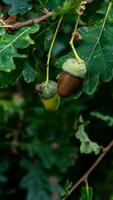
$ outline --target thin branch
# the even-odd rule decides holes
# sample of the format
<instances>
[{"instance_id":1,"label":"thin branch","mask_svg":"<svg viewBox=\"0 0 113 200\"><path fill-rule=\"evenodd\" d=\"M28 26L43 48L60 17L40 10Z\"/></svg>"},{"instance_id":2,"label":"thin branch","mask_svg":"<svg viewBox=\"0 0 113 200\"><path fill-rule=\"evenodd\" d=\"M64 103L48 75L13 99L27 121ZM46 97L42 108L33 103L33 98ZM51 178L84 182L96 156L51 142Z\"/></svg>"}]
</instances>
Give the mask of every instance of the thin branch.
<instances>
[{"instance_id":1,"label":"thin branch","mask_svg":"<svg viewBox=\"0 0 113 200\"><path fill-rule=\"evenodd\" d=\"M113 140L112 140L107 147L104 148L102 153L97 159L94 163L84 175L79 179L71 189L69 193L69 195L83 182L88 179L88 178L91 173L101 161L110 150L113 146ZM65 197L61 200L67 200L69 196L67 197Z\"/></svg>"},{"instance_id":2,"label":"thin branch","mask_svg":"<svg viewBox=\"0 0 113 200\"><path fill-rule=\"evenodd\" d=\"M43 22L52 16L53 16L53 12L46 12L48 13L40 17L31 19L26 21L21 22L17 22L14 24L10 25L10 30L13 30L21 28L21 27L33 24L39 24Z\"/></svg>"}]
</instances>

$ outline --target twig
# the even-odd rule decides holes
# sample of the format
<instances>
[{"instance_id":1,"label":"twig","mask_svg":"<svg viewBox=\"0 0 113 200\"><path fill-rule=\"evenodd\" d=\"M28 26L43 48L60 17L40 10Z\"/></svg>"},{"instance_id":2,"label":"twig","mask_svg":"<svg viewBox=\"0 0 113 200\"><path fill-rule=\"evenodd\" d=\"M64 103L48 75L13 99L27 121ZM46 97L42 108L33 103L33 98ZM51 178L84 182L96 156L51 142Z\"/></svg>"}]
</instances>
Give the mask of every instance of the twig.
<instances>
[{"instance_id":1,"label":"twig","mask_svg":"<svg viewBox=\"0 0 113 200\"><path fill-rule=\"evenodd\" d=\"M84 175L79 179L71 189L69 193L69 195L78 187L81 183L88 179L88 178L91 173L101 161L113 146L113 140L112 140L107 147L104 148L102 153L97 159L94 163ZM65 197L61 200L64 200L68 199L69 196L68 197Z\"/></svg>"},{"instance_id":2,"label":"twig","mask_svg":"<svg viewBox=\"0 0 113 200\"><path fill-rule=\"evenodd\" d=\"M21 27L33 24L39 24L51 17L53 14L52 12L46 12L48 13L40 17L31 19L26 21L21 22L17 22L14 24L10 25L10 30L13 30L21 28Z\"/></svg>"}]
</instances>

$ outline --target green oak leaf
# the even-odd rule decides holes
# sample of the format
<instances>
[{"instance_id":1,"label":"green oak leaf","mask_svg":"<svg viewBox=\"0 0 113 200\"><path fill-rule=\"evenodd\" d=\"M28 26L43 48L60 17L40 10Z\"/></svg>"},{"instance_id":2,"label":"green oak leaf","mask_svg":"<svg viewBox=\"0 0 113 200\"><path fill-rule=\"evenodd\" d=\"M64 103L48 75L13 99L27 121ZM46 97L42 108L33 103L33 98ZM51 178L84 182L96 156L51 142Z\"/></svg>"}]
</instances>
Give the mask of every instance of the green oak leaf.
<instances>
[{"instance_id":1,"label":"green oak leaf","mask_svg":"<svg viewBox=\"0 0 113 200\"><path fill-rule=\"evenodd\" d=\"M59 15L64 15L70 13L68 12L72 12L73 9L72 2L73 4L72 0L68 1L69 0L65 0L63 4L60 8L56 9L56 11L54 11L53 19L54 18L55 18Z\"/></svg>"},{"instance_id":2,"label":"green oak leaf","mask_svg":"<svg viewBox=\"0 0 113 200\"><path fill-rule=\"evenodd\" d=\"M51 200L51 199L48 193L49 187L48 189L49 185L49 181L48 183L45 172L40 168L38 164L34 164L34 165L29 162L30 161L25 160L24 159L21 163L22 166L27 169L28 172L23 178L20 185L22 186L20 187L27 189L27 196L26 200L36 200L34 199L41 200Z\"/></svg>"},{"instance_id":3,"label":"green oak leaf","mask_svg":"<svg viewBox=\"0 0 113 200\"><path fill-rule=\"evenodd\" d=\"M10 15L15 15L19 14L23 15L24 14L30 10L31 10L32 6L29 4L27 0L3 0L4 2L5 3L9 5L11 5L10 9L8 13Z\"/></svg>"},{"instance_id":4,"label":"green oak leaf","mask_svg":"<svg viewBox=\"0 0 113 200\"><path fill-rule=\"evenodd\" d=\"M22 69L20 68L16 68L16 69L11 71L10 73L4 72L0 72L0 86L1 88L5 88L8 87L9 83L10 85L14 85L18 80L21 76L22 74Z\"/></svg>"},{"instance_id":5,"label":"green oak leaf","mask_svg":"<svg viewBox=\"0 0 113 200\"><path fill-rule=\"evenodd\" d=\"M10 48L5 49L5 48L4 44L0 46L0 71L9 72L10 72L16 68L13 58L15 57L22 58L26 57L24 56L26 55L22 55L16 52L18 51L13 47L15 46L10 46Z\"/></svg>"},{"instance_id":6,"label":"green oak leaf","mask_svg":"<svg viewBox=\"0 0 113 200\"><path fill-rule=\"evenodd\" d=\"M86 61L87 67L87 75L86 80L84 84L84 89L85 93L90 94L91 94L95 91L97 84L98 86L99 79L99 77L101 81L107 82L111 80L113 76L113 47L112 42L113 44L113 39L112 34L113 36L113 30L112 26L108 25L102 28L103 27L99 25L92 28L83 28L79 29L79 32L83 38L83 40L82 44L78 49L78 51L82 58Z\"/></svg>"},{"instance_id":7,"label":"green oak leaf","mask_svg":"<svg viewBox=\"0 0 113 200\"><path fill-rule=\"evenodd\" d=\"M53 18L58 17L56 16L61 15L59 16L72 13L75 13L75 10L77 10L79 6L82 1L83 0L72 0L68 1L70 0L65 0L63 4L60 8L56 9L54 13Z\"/></svg>"},{"instance_id":8,"label":"green oak leaf","mask_svg":"<svg viewBox=\"0 0 113 200\"><path fill-rule=\"evenodd\" d=\"M0 27L1 25L0 30L0 38L1 36L6 34L6 29L4 28L2 23L0 23Z\"/></svg>"},{"instance_id":9,"label":"green oak leaf","mask_svg":"<svg viewBox=\"0 0 113 200\"><path fill-rule=\"evenodd\" d=\"M80 147L80 152L83 153L88 154L94 152L96 155L100 153L101 148L96 142L92 142L89 138L87 134L84 129L85 124L84 126L84 124L80 124L79 128L75 135L77 139L79 139L81 144Z\"/></svg>"},{"instance_id":10,"label":"green oak leaf","mask_svg":"<svg viewBox=\"0 0 113 200\"><path fill-rule=\"evenodd\" d=\"M105 16L108 5L107 3L106 5L106 2L102 4L101 7L97 12L99 14L103 16ZM110 9L108 17L108 21L111 23L113 23L113 9Z\"/></svg>"},{"instance_id":11,"label":"green oak leaf","mask_svg":"<svg viewBox=\"0 0 113 200\"><path fill-rule=\"evenodd\" d=\"M34 81L35 79L35 74L36 76L35 69L32 67L27 63L23 71L23 75L24 79L27 83L30 83Z\"/></svg>"},{"instance_id":12,"label":"green oak leaf","mask_svg":"<svg viewBox=\"0 0 113 200\"><path fill-rule=\"evenodd\" d=\"M28 26L29 27L24 27L19 30L16 34L15 37L15 39L14 44L13 42L15 48L19 48L19 49L23 48L27 48L30 44L34 44L34 42L32 38L31 40L30 34L33 34L39 31L39 25L36 24L30 27Z\"/></svg>"},{"instance_id":13,"label":"green oak leaf","mask_svg":"<svg viewBox=\"0 0 113 200\"><path fill-rule=\"evenodd\" d=\"M48 10L52 10L56 8L57 7L61 6L64 0L53 0L55 1L51 0L47 1L48 0L44 0L43 5L44 5L47 6ZM48 5L46 5L46 4L47 4Z\"/></svg>"},{"instance_id":14,"label":"green oak leaf","mask_svg":"<svg viewBox=\"0 0 113 200\"><path fill-rule=\"evenodd\" d=\"M91 112L91 116L96 117L98 119L102 120L107 123L107 124L109 127L113 127L113 117L112 116L103 114L97 111L93 112Z\"/></svg>"},{"instance_id":15,"label":"green oak leaf","mask_svg":"<svg viewBox=\"0 0 113 200\"><path fill-rule=\"evenodd\" d=\"M8 34L4 34L0 36L0 67L0 71L9 72L10 72L16 68L15 61L14 63L14 58L24 58L27 57L23 54L18 53L17 49L22 49L27 47L31 44L34 44L34 41L30 38L29 34L32 34L38 31L39 30L39 26L37 25L35 25L31 27L25 27L21 29L14 35Z\"/></svg>"},{"instance_id":16,"label":"green oak leaf","mask_svg":"<svg viewBox=\"0 0 113 200\"><path fill-rule=\"evenodd\" d=\"M82 40L80 45L77 49L77 51L81 58L86 62L87 72L86 76L84 81L82 90L87 94L90 95L94 93L97 87L100 80L104 82L106 82L110 81L113 77L113 25L112 23L108 23L107 24L105 20L102 24L96 25L90 28L84 27L79 28L78 31L80 34L83 40ZM61 68L66 59L70 58L74 56L72 52L71 52L66 55L62 57L57 60L56 65L59 68Z\"/></svg>"}]
</instances>

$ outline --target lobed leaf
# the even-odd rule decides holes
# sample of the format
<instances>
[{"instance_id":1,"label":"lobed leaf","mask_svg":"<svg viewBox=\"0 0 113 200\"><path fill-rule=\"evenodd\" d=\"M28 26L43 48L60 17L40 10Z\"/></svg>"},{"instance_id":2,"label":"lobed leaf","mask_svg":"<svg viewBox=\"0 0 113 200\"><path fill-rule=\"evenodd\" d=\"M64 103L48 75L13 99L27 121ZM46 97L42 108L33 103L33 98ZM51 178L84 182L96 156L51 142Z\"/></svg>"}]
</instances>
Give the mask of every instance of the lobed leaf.
<instances>
[{"instance_id":1,"label":"lobed leaf","mask_svg":"<svg viewBox=\"0 0 113 200\"><path fill-rule=\"evenodd\" d=\"M16 66L14 60L15 57L20 58L24 58L27 57L23 54L18 53L17 49L20 48L22 49L27 47L31 44L34 44L34 41L30 38L29 34L32 34L38 31L39 30L39 26L37 25L30 27L25 27L19 30L15 35L5 34L1 35L0 40L0 71L9 72L10 72L16 68Z\"/></svg>"},{"instance_id":2,"label":"lobed leaf","mask_svg":"<svg viewBox=\"0 0 113 200\"><path fill-rule=\"evenodd\" d=\"M51 200L50 196L47 191L47 188L49 188L49 182L48 182L45 174L39 166L38 164L34 164L34 165L29 162L25 160L23 160L21 164L22 166L28 170L28 172L23 178L21 182L21 186L22 188L26 188L28 191L27 196L27 200L33 200L35 199L40 200L44 199L42 200Z\"/></svg>"},{"instance_id":3,"label":"lobed leaf","mask_svg":"<svg viewBox=\"0 0 113 200\"><path fill-rule=\"evenodd\" d=\"M103 24L96 25L92 27L86 28L87 27L82 27L78 30L80 34L83 39L80 46L77 49L77 51L81 57L86 63L87 69L87 73L83 86L83 90L86 94L90 95L94 93L98 85L99 81L100 80L106 82L110 81L113 77L113 36L113 27L112 23L108 23L104 20ZM66 59L70 58L74 56L72 52L70 52L70 53L62 57L57 60L56 65L59 68L61 68ZM111 11L110 14L111 16Z\"/></svg>"},{"instance_id":4,"label":"lobed leaf","mask_svg":"<svg viewBox=\"0 0 113 200\"><path fill-rule=\"evenodd\" d=\"M9 5L11 5L11 6L8 13L10 15L15 15L19 14L23 15L30 10L31 10L32 6L28 3L28 0L3 0L4 2L5 3Z\"/></svg>"},{"instance_id":5,"label":"lobed leaf","mask_svg":"<svg viewBox=\"0 0 113 200\"><path fill-rule=\"evenodd\" d=\"M94 152L96 155L100 153L101 147L96 143L91 141L88 136L84 129L84 124L81 124L79 127L79 128L75 135L77 139L79 139L81 144L80 145L80 152L83 153L88 154Z\"/></svg>"},{"instance_id":6,"label":"lobed leaf","mask_svg":"<svg viewBox=\"0 0 113 200\"><path fill-rule=\"evenodd\" d=\"M32 67L27 63L23 71L23 75L24 79L27 83L30 83L34 81L35 79L35 73L36 75L34 68Z\"/></svg>"},{"instance_id":7,"label":"lobed leaf","mask_svg":"<svg viewBox=\"0 0 113 200\"><path fill-rule=\"evenodd\" d=\"M84 84L84 92L88 94L92 94L95 90L98 84L99 80L99 79L105 82L107 82L111 80L113 76L113 44L112 46L113 39L112 35L113 33L113 29L111 25L104 26L103 30L101 25L97 25L97 26L87 29L89 28L82 28L78 30L83 38L83 42L79 49L78 50L80 54L86 62L87 66L87 75L86 80Z\"/></svg>"}]
</instances>

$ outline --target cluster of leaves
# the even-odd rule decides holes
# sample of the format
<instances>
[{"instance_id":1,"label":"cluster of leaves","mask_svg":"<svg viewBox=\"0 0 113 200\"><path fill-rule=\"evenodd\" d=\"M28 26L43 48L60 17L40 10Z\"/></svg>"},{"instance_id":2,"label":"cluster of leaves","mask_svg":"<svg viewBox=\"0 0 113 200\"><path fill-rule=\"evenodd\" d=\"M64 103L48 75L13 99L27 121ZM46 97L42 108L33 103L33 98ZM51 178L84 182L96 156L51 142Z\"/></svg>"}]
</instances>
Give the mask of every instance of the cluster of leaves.
<instances>
[{"instance_id":1,"label":"cluster of leaves","mask_svg":"<svg viewBox=\"0 0 113 200\"><path fill-rule=\"evenodd\" d=\"M113 22L112 18L113 14L113 10L112 7L108 15L107 10L107 6L109 5L105 5L97 12L100 14L100 20L93 26L91 26L91 22L89 22L89 27L82 27L78 30L83 40L80 45L81 46L77 48L79 53L84 60L86 61L87 69L87 75L86 79L84 83L84 87L82 89L86 94L90 95L94 93L98 85L100 80L107 82L111 80L113 76L113 51L112 40ZM65 55L62 59L61 57L57 62L57 65L60 67L65 60L71 56L75 56L71 53L67 54L69 55Z\"/></svg>"},{"instance_id":2,"label":"cluster of leaves","mask_svg":"<svg viewBox=\"0 0 113 200\"><path fill-rule=\"evenodd\" d=\"M23 27L13 31L3 26L2 20L0 26L0 85L1 89L0 96L0 150L3 153L0 158L0 198L6 200L10 198L26 200L55 200L60 199L61 194L69 196L69 191L73 184L67 181L63 192L62 184L68 177L74 181L78 178L81 173L86 166L82 167L81 158L79 151L83 154L87 154L94 153L93 158L100 153L103 145L112 138L111 134L106 135L106 131L111 133L113 125L112 86L112 82L108 85L103 87L101 81L106 82L111 81L113 74L113 36L113 10L111 1L90 1L80 21L80 26L78 30L82 38L79 42L75 42L75 46L80 56L85 60L87 67L87 74L82 88L73 96L66 99L62 99L60 109L54 113L50 113L44 110L37 95L34 92L34 85L39 82L45 79L46 57L59 17L63 16L63 21L57 37L55 43L52 53L50 75L54 80L57 74L61 71L62 64L66 59L74 56L68 44L70 39L74 24L76 19L75 11L82 0L73 1L54 0L15 0L2 0L0 7L0 12L2 13L4 21L10 16L17 15L17 21L24 21L39 17L46 10L53 11L53 18L40 25L32 25ZM93 177L91 181L95 191L94 198L102 199L105 194L106 199L112 200L113 194L111 187L113 179L113 172L107 168L106 162L101 173L101 167L98 172L106 175L106 179L102 180L106 184L106 189L100 186L101 181ZM92 188L82 188L80 200L91 200L93 195ZM112 167L111 161L108 157L108 161ZM78 100L74 100L81 95L82 95ZM73 174L69 171L70 166ZM96 91L95 96L91 95ZM101 146L97 145L96 140ZM83 118L78 116L83 115ZM87 94L92 96L85 96Z\"/></svg>"}]
</instances>

